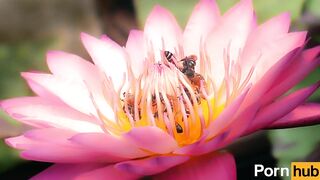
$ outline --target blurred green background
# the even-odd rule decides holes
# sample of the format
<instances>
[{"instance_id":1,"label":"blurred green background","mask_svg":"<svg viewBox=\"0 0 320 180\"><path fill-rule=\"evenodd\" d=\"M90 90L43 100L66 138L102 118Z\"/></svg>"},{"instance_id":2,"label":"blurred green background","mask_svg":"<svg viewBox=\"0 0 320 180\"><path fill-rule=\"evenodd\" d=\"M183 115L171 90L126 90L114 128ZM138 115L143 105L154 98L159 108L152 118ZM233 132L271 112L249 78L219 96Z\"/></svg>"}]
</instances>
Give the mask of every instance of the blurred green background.
<instances>
[{"instance_id":1,"label":"blurred green background","mask_svg":"<svg viewBox=\"0 0 320 180\"><path fill-rule=\"evenodd\" d=\"M75 53L88 58L78 38L81 31L96 35L105 33L124 46L130 28L142 28L147 15L155 4L159 4L169 9L176 17L183 28L194 6L198 2L194 0L138 0L134 1L126 0L113 1L109 0L100 0L90 1L82 0L76 1L68 0L64 1L60 0L0 0L0 99L32 94L20 76L20 72L34 70L48 71L45 62L45 52L50 49L57 49ZM320 0L254 0L254 5L260 23L284 11L290 11L292 19L291 30L309 30L311 39L309 43L310 47L320 43ZM273 145L273 152L279 163L284 166L294 160L303 160L319 149L320 135L320 126L283 130L269 131L269 137ZM10 170L23 161L19 159L17 152L9 148L0 141L0 173ZM18 134L29 128L12 120L0 111L0 119L6 120L0 124L0 138L10 137ZM320 74L319 68L295 88L304 87L319 80ZM217 0L223 13L238 0ZM311 96L310 101L320 102L320 91Z\"/></svg>"}]
</instances>

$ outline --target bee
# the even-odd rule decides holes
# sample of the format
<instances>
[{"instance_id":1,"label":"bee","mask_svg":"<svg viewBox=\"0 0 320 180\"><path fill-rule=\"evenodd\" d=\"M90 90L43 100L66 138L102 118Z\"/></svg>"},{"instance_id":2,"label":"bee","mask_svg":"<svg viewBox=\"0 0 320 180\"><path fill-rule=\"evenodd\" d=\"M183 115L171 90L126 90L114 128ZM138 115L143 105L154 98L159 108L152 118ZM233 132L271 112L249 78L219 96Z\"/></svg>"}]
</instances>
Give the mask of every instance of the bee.
<instances>
[{"instance_id":1,"label":"bee","mask_svg":"<svg viewBox=\"0 0 320 180\"><path fill-rule=\"evenodd\" d=\"M178 61L176 61L176 59L173 54L169 51L164 51L164 54L169 63L173 63L189 80L192 85L194 91L196 96L196 101L198 102L193 102L191 95L188 89L184 87L184 92L185 90L187 97L192 100L191 101L192 104L196 103L200 104L201 100L201 96L203 99L203 95L204 94L200 93L201 86L206 86L205 81L202 75L198 73L196 73L195 69L196 65L197 57L196 55L190 55ZM188 109L186 109L188 111L187 112L188 117L190 113Z\"/></svg>"},{"instance_id":2,"label":"bee","mask_svg":"<svg viewBox=\"0 0 320 180\"><path fill-rule=\"evenodd\" d=\"M197 103L200 104L200 95L199 97L200 91L199 93L199 88L195 86L194 88L194 92ZM192 97L188 89L186 88L184 88L184 90L188 98L189 100L190 98L191 103L194 104Z\"/></svg>"},{"instance_id":3,"label":"bee","mask_svg":"<svg viewBox=\"0 0 320 180\"><path fill-rule=\"evenodd\" d=\"M195 68L196 64L197 56L193 55L187 56L179 61L180 62L182 62L182 64L177 61L175 56L169 51L164 51L164 55L168 62L173 64L183 73L189 78L194 76L195 72Z\"/></svg>"},{"instance_id":4,"label":"bee","mask_svg":"<svg viewBox=\"0 0 320 180\"><path fill-rule=\"evenodd\" d=\"M183 66L180 70L182 73L186 75L189 79L194 77L195 73L195 68L196 64L197 56L193 55L189 55L191 56L188 56L180 60L181 61L183 62Z\"/></svg>"},{"instance_id":5,"label":"bee","mask_svg":"<svg viewBox=\"0 0 320 180\"><path fill-rule=\"evenodd\" d=\"M174 59L175 61L175 56L173 55L174 54L169 51L164 51L165 58L167 59L169 63L171 63L175 64Z\"/></svg>"},{"instance_id":6,"label":"bee","mask_svg":"<svg viewBox=\"0 0 320 180\"><path fill-rule=\"evenodd\" d=\"M125 92L123 92L123 97L124 97L123 101L125 101L128 105L131 104L133 105L134 103L134 98L135 98L133 94Z\"/></svg>"},{"instance_id":7,"label":"bee","mask_svg":"<svg viewBox=\"0 0 320 180\"><path fill-rule=\"evenodd\" d=\"M123 108L122 108L124 112L127 112L131 115L133 117L134 117L135 111L134 106L135 100L135 96L133 94L124 92L123 94L124 98L122 101L124 101L125 104L126 102L127 107L127 111L126 110L125 105L123 105ZM141 111L139 107L138 109L138 113L140 120L141 118Z\"/></svg>"},{"instance_id":8,"label":"bee","mask_svg":"<svg viewBox=\"0 0 320 180\"><path fill-rule=\"evenodd\" d=\"M183 61L183 67L181 70L182 73L187 76L191 83L194 87L194 91L199 92L200 86L203 85L205 86L205 81L202 75L198 73L195 72L195 69L197 57L198 56L192 55L186 57L179 61Z\"/></svg>"},{"instance_id":9,"label":"bee","mask_svg":"<svg viewBox=\"0 0 320 180\"><path fill-rule=\"evenodd\" d=\"M158 118L158 110L157 112L158 108L157 110L158 103L157 105L156 95L154 93L152 96L152 111L154 115L154 118ZM161 102L163 109L164 107L163 112L165 113L169 112L168 111L167 107L165 106L165 102L162 94L160 93L159 92L160 104ZM168 98L171 109L172 112L173 110L173 97L167 95L167 99Z\"/></svg>"},{"instance_id":10,"label":"bee","mask_svg":"<svg viewBox=\"0 0 320 180\"><path fill-rule=\"evenodd\" d=\"M202 85L206 86L204 85L205 81L202 75L198 73L194 73L194 76L188 79L190 80L192 85L197 88L195 90L195 91L199 91L200 86L201 86L201 82L203 83Z\"/></svg>"}]
</instances>

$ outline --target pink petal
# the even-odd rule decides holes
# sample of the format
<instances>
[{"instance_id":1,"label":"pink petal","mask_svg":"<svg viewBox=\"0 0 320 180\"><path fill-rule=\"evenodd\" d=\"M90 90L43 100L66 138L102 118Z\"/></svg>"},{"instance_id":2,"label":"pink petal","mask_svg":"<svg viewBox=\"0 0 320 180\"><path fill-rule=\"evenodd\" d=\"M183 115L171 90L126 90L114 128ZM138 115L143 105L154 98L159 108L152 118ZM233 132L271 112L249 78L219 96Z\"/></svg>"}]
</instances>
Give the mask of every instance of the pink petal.
<instances>
[{"instance_id":1,"label":"pink petal","mask_svg":"<svg viewBox=\"0 0 320 180\"><path fill-rule=\"evenodd\" d=\"M244 100L246 96L250 89L249 87L247 90L246 90L239 96L229 105L225 108L222 112L207 129L208 133L207 139L210 139L220 133L225 130L225 128L229 126L233 121L234 119L234 115L236 114Z\"/></svg>"},{"instance_id":2,"label":"pink petal","mask_svg":"<svg viewBox=\"0 0 320 180\"><path fill-rule=\"evenodd\" d=\"M30 160L46 162L65 163L73 163L94 162L98 160L102 161L101 160L102 156L98 157L97 154L87 151L83 150L78 147L74 147L66 144L58 143L59 144L47 142L31 139L24 136L23 138L19 137L6 139L6 142L13 147L15 147L24 150L19 154L22 158Z\"/></svg>"},{"instance_id":3,"label":"pink petal","mask_svg":"<svg viewBox=\"0 0 320 180\"><path fill-rule=\"evenodd\" d=\"M1 106L10 116L24 123L37 127L43 127L44 125L47 127L53 127L72 130L80 132L102 132L102 130L95 118L89 116L81 113L60 102L53 102L48 100L41 97L24 97L20 98L16 98L2 101Z\"/></svg>"},{"instance_id":4,"label":"pink petal","mask_svg":"<svg viewBox=\"0 0 320 180\"><path fill-rule=\"evenodd\" d=\"M318 104L312 103L308 103L299 106L282 118L273 122L272 124L268 125L268 129L293 127L304 126L318 124L320 123L320 105Z\"/></svg>"},{"instance_id":5,"label":"pink petal","mask_svg":"<svg viewBox=\"0 0 320 180\"><path fill-rule=\"evenodd\" d=\"M81 36L82 43L83 43L86 49L90 55L95 64L105 73L107 77L111 77L114 85L115 89L119 89L123 81L124 75L127 71L126 54L124 50L118 45L110 39L101 40L89 35L85 33L82 33Z\"/></svg>"},{"instance_id":6,"label":"pink petal","mask_svg":"<svg viewBox=\"0 0 320 180\"><path fill-rule=\"evenodd\" d=\"M76 148L71 148L58 146L45 143L41 145L38 144L33 146L33 149L28 149L21 152L20 155L23 159L35 161L47 162L58 163L112 163L122 161L125 159L117 157L110 155L106 155L104 154L91 151L88 151L80 149L80 147Z\"/></svg>"},{"instance_id":7,"label":"pink petal","mask_svg":"<svg viewBox=\"0 0 320 180\"><path fill-rule=\"evenodd\" d=\"M167 171L162 173L163 174L156 175L154 179L165 180L175 180L198 179L211 179L232 180L236 180L236 168L235 161L232 155L228 153L217 153L212 155L208 155L190 160L184 164L178 166Z\"/></svg>"},{"instance_id":8,"label":"pink petal","mask_svg":"<svg viewBox=\"0 0 320 180\"><path fill-rule=\"evenodd\" d=\"M183 36L183 43L184 51L185 55L196 54L199 58L199 50L201 38L203 42L209 34L210 30L211 32L217 23L219 17L220 19L220 13L216 3L214 0L201 0L195 7L190 18L189 19L184 31Z\"/></svg>"},{"instance_id":9,"label":"pink petal","mask_svg":"<svg viewBox=\"0 0 320 180\"><path fill-rule=\"evenodd\" d=\"M255 82L261 78L270 68L274 65L284 56L295 49L302 46L304 44L307 32L294 32L285 35L275 40L262 44L262 46L257 46L257 50L251 52L256 52L255 54L253 53L249 55L251 57L245 57L248 58L254 58L256 59L252 61L256 61L255 72L254 78L252 79L254 83Z\"/></svg>"},{"instance_id":10,"label":"pink petal","mask_svg":"<svg viewBox=\"0 0 320 180\"><path fill-rule=\"evenodd\" d=\"M244 77L249 71L251 67L257 63L258 59L261 54L261 50L266 43L271 42L284 35L287 33L290 25L290 15L287 13L283 13L278 16L274 17L268 21L264 23L255 29L253 31L248 38L248 39L242 53L242 57L240 60L240 64L242 67Z\"/></svg>"},{"instance_id":11,"label":"pink petal","mask_svg":"<svg viewBox=\"0 0 320 180\"><path fill-rule=\"evenodd\" d=\"M275 82L273 86L269 91L264 97L263 102L264 100L264 104L266 104L270 102L277 97L281 95L290 89L295 85L302 80L313 70L320 64L320 58L316 57L320 55L320 46L310 49L306 50L299 56L296 59L281 75L277 81Z\"/></svg>"},{"instance_id":12,"label":"pink petal","mask_svg":"<svg viewBox=\"0 0 320 180\"><path fill-rule=\"evenodd\" d=\"M247 106L259 100L273 84L282 72L291 64L294 59L293 59L299 51L300 49L297 48L284 56L275 64L270 68L268 70L259 81L255 83L251 89L250 88L249 94L246 99L246 104Z\"/></svg>"},{"instance_id":13,"label":"pink petal","mask_svg":"<svg viewBox=\"0 0 320 180\"><path fill-rule=\"evenodd\" d=\"M83 82L78 81L74 79L68 79L61 77L54 76L50 74L30 73L22 73L22 76L28 81L32 80L31 81L35 82L40 85L48 91L57 96L64 102L73 108L74 108L86 114L96 114L96 111L90 98L90 94L86 86Z\"/></svg>"},{"instance_id":14,"label":"pink petal","mask_svg":"<svg viewBox=\"0 0 320 180\"><path fill-rule=\"evenodd\" d=\"M160 61L162 51L164 50L168 50L169 51L174 52L179 49L179 44L181 43L182 39L182 33L180 28L176 21L175 17L168 11L165 9L159 6L155 6L150 14L147 19L145 24L144 31L147 42L150 46L149 48L153 50L155 55L156 61Z\"/></svg>"},{"instance_id":15,"label":"pink petal","mask_svg":"<svg viewBox=\"0 0 320 180\"><path fill-rule=\"evenodd\" d=\"M178 147L178 146L175 140L167 133L157 127L154 127L151 126L147 127L140 127L134 128L126 134L122 135L127 139L135 144L139 147L146 150L157 153L162 154L170 153L172 151Z\"/></svg>"},{"instance_id":16,"label":"pink petal","mask_svg":"<svg viewBox=\"0 0 320 180\"><path fill-rule=\"evenodd\" d=\"M103 80L99 72L98 68L91 63L85 60L78 56L60 51L51 51L47 53L47 62L50 70L55 76L67 79L75 80L84 84L89 90L94 99L96 104L104 115L106 117L109 119L114 119L114 114L113 110L108 103L103 92Z\"/></svg>"},{"instance_id":17,"label":"pink petal","mask_svg":"<svg viewBox=\"0 0 320 180\"><path fill-rule=\"evenodd\" d=\"M182 163L183 163L189 159L189 157L187 156L156 156L154 157L150 157L150 158L127 161L116 164L115 167L120 170L124 171L128 173L136 174L141 175L151 175L162 172L166 170Z\"/></svg>"},{"instance_id":18,"label":"pink petal","mask_svg":"<svg viewBox=\"0 0 320 180\"><path fill-rule=\"evenodd\" d=\"M197 149L201 146L206 143L206 137L204 134L200 139L193 143L192 144L180 147L173 151L173 154L184 155L198 155L193 151Z\"/></svg>"},{"instance_id":19,"label":"pink petal","mask_svg":"<svg viewBox=\"0 0 320 180\"><path fill-rule=\"evenodd\" d=\"M30 179L33 180L58 180L56 179L63 180L67 180L74 179L80 175L85 173L99 168L103 166L102 164L54 164L45 170L35 176Z\"/></svg>"},{"instance_id":20,"label":"pink petal","mask_svg":"<svg viewBox=\"0 0 320 180\"><path fill-rule=\"evenodd\" d=\"M250 89L246 98L240 107L236 115L235 116L236 119L229 129L230 129L230 133L228 138L226 139L230 140L240 136L248 127L250 123L250 122L254 117L261 105L261 99L266 92L274 82L275 80L286 67L292 62L293 58L292 57L298 52L298 48L285 56L269 69L259 81Z\"/></svg>"},{"instance_id":21,"label":"pink petal","mask_svg":"<svg viewBox=\"0 0 320 180\"><path fill-rule=\"evenodd\" d=\"M141 150L136 146L123 138L119 137L114 137L114 136L102 133L82 133L74 136L69 140L71 141L92 150L124 158L132 158L130 159L143 157L148 155L150 154L146 152Z\"/></svg>"},{"instance_id":22,"label":"pink petal","mask_svg":"<svg viewBox=\"0 0 320 180\"><path fill-rule=\"evenodd\" d=\"M226 132L223 133L207 141L205 137L204 137L198 141L188 146L182 147L174 151L174 154L189 155L196 156L206 154L214 151L222 147L222 145L225 145L230 142L225 142Z\"/></svg>"},{"instance_id":23,"label":"pink petal","mask_svg":"<svg viewBox=\"0 0 320 180\"><path fill-rule=\"evenodd\" d=\"M97 68L91 63L76 55L60 51L51 51L47 53L47 63L50 70L54 75L76 79L80 81L92 81L96 82L98 81L94 78L100 77L97 71Z\"/></svg>"},{"instance_id":24,"label":"pink petal","mask_svg":"<svg viewBox=\"0 0 320 180\"><path fill-rule=\"evenodd\" d=\"M142 72L144 65L143 65L145 60L146 54L146 50L143 32L138 30L131 30L126 44L126 49L130 57L132 69L134 74L137 79Z\"/></svg>"},{"instance_id":25,"label":"pink petal","mask_svg":"<svg viewBox=\"0 0 320 180\"><path fill-rule=\"evenodd\" d=\"M26 80L26 81L31 90L37 95L43 97L45 97L51 101L61 101L57 95L53 94L55 93L50 92L50 90L37 82L32 80L32 79L23 78ZM22 78L24 75L24 73L21 73Z\"/></svg>"},{"instance_id":26,"label":"pink petal","mask_svg":"<svg viewBox=\"0 0 320 180\"><path fill-rule=\"evenodd\" d=\"M318 89L320 85L320 80L319 82L311 86L297 91L273 103L267 106L260 110L248 131L251 132L269 125L269 124L278 119L284 116L290 112L303 102L310 96Z\"/></svg>"},{"instance_id":27,"label":"pink petal","mask_svg":"<svg viewBox=\"0 0 320 180\"><path fill-rule=\"evenodd\" d=\"M22 136L6 139L6 143L15 148L23 150L20 155L25 159L39 161L47 162L64 163L85 163L89 162L106 163L123 161L125 159L97 151L79 145L67 140L76 134L75 132L52 128L47 128L45 129L36 129L29 131Z\"/></svg>"},{"instance_id":28,"label":"pink petal","mask_svg":"<svg viewBox=\"0 0 320 180\"><path fill-rule=\"evenodd\" d=\"M34 141L22 135L23 136L20 136L8 138L5 139L5 143L11 147L15 148L16 149L22 150L27 149L33 146L35 143Z\"/></svg>"},{"instance_id":29,"label":"pink petal","mask_svg":"<svg viewBox=\"0 0 320 180\"><path fill-rule=\"evenodd\" d=\"M95 179L99 180L100 179L121 180L130 180L137 179L140 177L139 175L127 173L123 171L117 169L112 165L108 165L108 166L93 170L77 176L76 180L90 180Z\"/></svg>"},{"instance_id":30,"label":"pink petal","mask_svg":"<svg viewBox=\"0 0 320 180\"><path fill-rule=\"evenodd\" d=\"M259 102L256 102L254 103L248 107L238 115L237 115L235 120L231 127L226 130L224 135L227 137L223 137L222 143L220 143L218 147L215 148L221 148L227 145L235 140L244 134L245 131L247 130L251 123L254 119L258 111L260 106Z\"/></svg>"},{"instance_id":31,"label":"pink petal","mask_svg":"<svg viewBox=\"0 0 320 180\"><path fill-rule=\"evenodd\" d=\"M246 40L250 33L256 26L256 21L253 9L251 0L243 0L227 12L223 16L220 20L216 25L214 29L210 34L206 42L206 49L208 53L210 59L212 63L211 67L214 74L214 80L219 88L224 76L224 65L223 60L225 56L225 52L229 54L231 60L237 60L239 55L239 54L245 45Z\"/></svg>"},{"instance_id":32,"label":"pink petal","mask_svg":"<svg viewBox=\"0 0 320 180\"><path fill-rule=\"evenodd\" d=\"M45 142L45 143L49 142L52 144L59 144L63 145L68 144L70 147L71 143L68 140L68 139L76 134L77 134L77 132L69 130L60 129L54 128L43 128L41 129L33 129L28 131L23 134L23 136L31 140L33 140L39 142Z\"/></svg>"}]
</instances>

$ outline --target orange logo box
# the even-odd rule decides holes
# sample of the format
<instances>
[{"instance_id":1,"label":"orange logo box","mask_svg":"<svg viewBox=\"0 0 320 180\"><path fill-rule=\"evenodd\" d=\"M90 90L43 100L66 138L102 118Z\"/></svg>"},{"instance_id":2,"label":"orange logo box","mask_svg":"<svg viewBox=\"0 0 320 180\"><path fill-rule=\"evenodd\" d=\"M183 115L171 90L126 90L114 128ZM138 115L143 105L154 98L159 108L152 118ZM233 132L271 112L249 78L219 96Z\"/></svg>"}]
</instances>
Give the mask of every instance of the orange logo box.
<instances>
[{"instance_id":1,"label":"orange logo box","mask_svg":"<svg viewBox=\"0 0 320 180\"><path fill-rule=\"evenodd\" d=\"M291 180L319 180L320 178L320 162L292 162L291 165Z\"/></svg>"}]
</instances>

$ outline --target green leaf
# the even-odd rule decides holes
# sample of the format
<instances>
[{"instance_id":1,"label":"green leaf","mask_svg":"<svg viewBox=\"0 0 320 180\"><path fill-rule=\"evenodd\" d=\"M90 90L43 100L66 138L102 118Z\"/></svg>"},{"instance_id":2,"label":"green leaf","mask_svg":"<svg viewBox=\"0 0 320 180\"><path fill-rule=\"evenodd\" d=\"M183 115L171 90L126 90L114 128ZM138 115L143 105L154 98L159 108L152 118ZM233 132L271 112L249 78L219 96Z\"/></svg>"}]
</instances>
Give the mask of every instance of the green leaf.
<instances>
[{"instance_id":1,"label":"green leaf","mask_svg":"<svg viewBox=\"0 0 320 180\"><path fill-rule=\"evenodd\" d=\"M21 163L23 160L18 157L18 153L17 151L10 148L2 142L0 140L0 173L5 171L19 163Z\"/></svg>"},{"instance_id":2,"label":"green leaf","mask_svg":"<svg viewBox=\"0 0 320 180\"><path fill-rule=\"evenodd\" d=\"M306 10L310 13L318 18L320 18L320 9L319 11L320 4L320 0L307 0L306 3Z\"/></svg>"}]
</instances>

